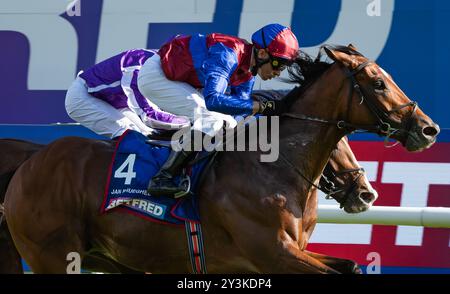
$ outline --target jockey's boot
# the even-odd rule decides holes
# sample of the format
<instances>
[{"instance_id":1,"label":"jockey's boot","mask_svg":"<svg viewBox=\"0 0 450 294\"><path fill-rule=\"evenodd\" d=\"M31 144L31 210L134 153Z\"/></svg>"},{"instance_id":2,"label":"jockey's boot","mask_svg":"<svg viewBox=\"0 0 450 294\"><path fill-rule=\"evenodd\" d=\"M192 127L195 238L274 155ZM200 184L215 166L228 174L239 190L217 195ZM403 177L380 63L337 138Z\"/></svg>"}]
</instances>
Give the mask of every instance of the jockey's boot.
<instances>
[{"instance_id":1,"label":"jockey's boot","mask_svg":"<svg viewBox=\"0 0 450 294\"><path fill-rule=\"evenodd\" d=\"M166 196L173 197L177 198L185 195L189 192L190 186L190 179L188 178L181 180L179 185L176 185L173 180L176 175L180 174L181 171L185 164L198 152L194 151L176 151L172 150L167 160L161 168L159 172L152 178L150 182L147 190L151 195L156 196Z\"/></svg>"}]
</instances>

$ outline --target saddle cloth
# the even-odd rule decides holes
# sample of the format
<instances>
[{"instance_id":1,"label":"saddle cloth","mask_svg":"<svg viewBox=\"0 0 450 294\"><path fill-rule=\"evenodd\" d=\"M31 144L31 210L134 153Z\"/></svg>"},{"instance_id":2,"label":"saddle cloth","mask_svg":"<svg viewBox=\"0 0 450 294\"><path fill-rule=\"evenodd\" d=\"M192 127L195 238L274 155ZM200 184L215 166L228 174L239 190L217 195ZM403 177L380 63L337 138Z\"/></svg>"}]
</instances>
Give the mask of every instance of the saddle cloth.
<instances>
[{"instance_id":1,"label":"saddle cloth","mask_svg":"<svg viewBox=\"0 0 450 294\"><path fill-rule=\"evenodd\" d=\"M110 166L103 201L101 208L101 213L105 213L111 210L120 210L143 218L152 221L164 224L180 225L184 225L185 221L200 222L197 198L192 191L195 191L201 173L206 165L208 159L201 160L189 169L188 174L191 179L191 192L190 194L178 199L167 197L156 197L148 194L147 189L148 184L153 175L157 173L167 158L170 152L169 148L149 144L147 137L138 132L132 130L128 130L119 138ZM181 177L176 177L175 182L179 181Z\"/></svg>"}]
</instances>

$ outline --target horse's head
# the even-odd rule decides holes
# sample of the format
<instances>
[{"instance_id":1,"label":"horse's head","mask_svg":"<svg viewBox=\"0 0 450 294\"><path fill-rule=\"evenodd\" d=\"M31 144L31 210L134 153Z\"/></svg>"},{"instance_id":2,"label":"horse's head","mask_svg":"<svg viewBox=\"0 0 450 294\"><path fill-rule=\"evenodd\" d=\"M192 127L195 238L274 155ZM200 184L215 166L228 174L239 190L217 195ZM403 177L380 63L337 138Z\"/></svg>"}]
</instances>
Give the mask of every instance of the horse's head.
<instances>
[{"instance_id":1,"label":"horse's head","mask_svg":"<svg viewBox=\"0 0 450 294\"><path fill-rule=\"evenodd\" d=\"M439 126L420 110L416 102L411 101L393 80L391 76L374 62L369 60L361 54L352 45L346 46L332 46L326 45L322 47L328 56L343 68L349 81L346 90L349 94L349 100L346 106L346 116L339 126L343 128L367 130L399 141L409 151L420 151L429 147L436 141L436 136L440 131Z\"/></svg>"},{"instance_id":2,"label":"horse's head","mask_svg":"<svg viewBox=\"0 0 450 294\"><path fill-rule=\"evenodd\" d=\"M323 172L320 182L320 186L327 196L335 199L347 213L356 213L366 211L378 197L378 193L374 190L366 176L363 168L358 163L349 145L346 137L340 140L332 154Z\"/></svg>"}]
</instances>

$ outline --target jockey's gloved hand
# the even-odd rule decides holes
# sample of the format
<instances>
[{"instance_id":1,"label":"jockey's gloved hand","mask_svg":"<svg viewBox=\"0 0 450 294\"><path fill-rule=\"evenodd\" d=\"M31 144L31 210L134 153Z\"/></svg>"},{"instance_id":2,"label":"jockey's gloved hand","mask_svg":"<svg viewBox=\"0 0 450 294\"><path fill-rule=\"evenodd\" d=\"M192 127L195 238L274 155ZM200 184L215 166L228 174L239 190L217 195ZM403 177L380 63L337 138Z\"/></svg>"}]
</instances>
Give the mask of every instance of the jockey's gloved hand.
<instances>
[{"instance_id":1,"label":"jockey's gloved hand","mask_svg":"<svg viewBox=\"0 0 450 294\"><path fill-rule=\"evenodd\" d=\"M276 100L274 101L260 101L260 106L259 113L265 116L279 116L284 113L288 112L288 107L284 101Z\"/></svg>"}]
</instances>

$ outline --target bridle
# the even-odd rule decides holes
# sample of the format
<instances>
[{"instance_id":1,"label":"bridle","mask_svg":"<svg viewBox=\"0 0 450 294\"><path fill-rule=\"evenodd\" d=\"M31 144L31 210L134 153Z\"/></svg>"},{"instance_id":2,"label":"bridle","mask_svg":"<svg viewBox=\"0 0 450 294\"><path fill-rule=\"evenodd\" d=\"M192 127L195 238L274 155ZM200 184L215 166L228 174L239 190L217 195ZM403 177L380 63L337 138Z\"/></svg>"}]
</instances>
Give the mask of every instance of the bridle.
<instances>
[{"instance_id":1,"label":"bridle","mask_svg":"<svg viewBox=\"0 0 450 294\"><path fill-rule=\"evenodd\" d=\"M326 124L333 125L339 129L345 130L350 133L357 132L370 132L385 136L385 146L392 147L396 145L388 145L389 139L393 134L404 133L408 137L411 133L410 128L417 109L418 103L413 101L400 105L390 110L385 110L377 101L374 95L367 95L366 91L359 84L356 75L362 70L370 64L375 62L368 60L356 66L356 68L351 70L344 66L343 68L346 74L346 77L350 79L350 88L348 96L347 118L350 114L350 106L352 103L354 89L358 94L360 100L359 104L366 103L371 113L375 116L377 120L375 124L371 125L354 124L343 120L332 120L307 116L306 115L291 113L285 113L280 116L293 119L302 120ZM323 191L322 189L326 189L321 186L316 184L305 176L299 169L290 162L284 154L280 151L280 158L303 178L312 186ZM395 121L391 118L391 114L395 113L406 107L412 107L411 113L405 123ZM357 55L362 56L360 53L344 46L325 45L320 48L318 59L320 59L320 52L324 49L335 50L342 52L349 52ZM325 192L330 197L343 190L340 189L329 192ZM357 179L364 173L360 173L359 177L351 184L356 186ZM350 170L345 172L354 172L357 170Z\"/></svg>"},{"instance_id":2,"label":"bridle","mask_svg":"<svg viewBox=\"0 0 450 294\"><path fill-rule=\"evenodd\" d=\"M312 186L320 190L326 194L326 199L334 199L340 204L340 208L342 208L346 202L351 193L356 187L359 178L365 174L365 170L361 167L352 169L347 169L340 171L336 172L330 171L331 175L325 175L326 170L322 174L318 185L312 181L307 178L292 162L288 160L286 156L280 151L279 156L282 160L296 172ZM358 175L349 186L345 187L340 187L335 184L334 180L343 174L348 173L354 173L358 171ZM333 196L337 194L342 192L346 192L345 193L342 199L338 199Z\"/></svg>"},{"instance_id":3,"label":"bridle","mask_svg":"<svg viewBox=\"0 0 450 294\"><path fill-rule=\"evenodd\" d=\"M340 122L343 126L354 130L371 131L381 135L385 136L385 146L391 147L397 145L387 145L389 138L396 133L404 133L409 137L413 118L414 118L417 108L417 102L413 101L400 105L390 110L385 110L378 104L376 99L367 99L364 97L373 97L364 94L364 89L359 84L355 77L360 71L373 62L371 61L366 61L358 66L357 68L352 71L345 67L347 73L347 77L351 79L352 85L349 94L349 104L351 104L353 94L353 90L357 91L358 95L361 99L359 104L366 103L370 111L374 114L377 119L377 123L372 126L356 125L344 122ZM390 118L391 114L395 113L406 107L412 106L411 112L405 124L396 122ZM347 111L351 111L349 107ZM340 126L338 122L338 127Z\"/></svg>"},{"instance_id":4,"label":"bridle","mask_svg":"<svg viewBox=\"0 0 450 294\"><path fill-rule=\"evenodd\" d=\"M321 177L319 182L320 190L326 194L325 198L328 199L334 198L340 205L340 209L344 206L348 199L352 191L357 187L357 183L360 178L365 174L365 170L361 167L352 169L347 169L335 172L327 165ZM346 173L354 174L352 173L357 173L357 176L353 180L348 186L337 186L335 179ZM335 195L340 193L344 194L342 198L335 197Z\"/></svg>"},{"instance_id":5,"label":"bridle","mask_svg":"<svg viewBox=\"0 0 450 294\"><path fill-rule=\"evenodd\" d=\"M391 147L395 145L388 145L388 141L391 136L398 133L402 133L408 136L411 134L411 128L413 119L415 115L418 106L417 102L413 101L400 105L390 110L385 110L377 101L374 95L367 95L366 91L359 84L356 75L368 65L375 62L369 60L358 65L355 69L351 70L344 66L343 68L346 74L346 77L350 79L350 89L348 99L349 106L348 107L347 117L349 118L354 89L358 94L360 100L359 104L365 103L373 115L376 117L377 121L374 125L366 125L350 123L344 120L331 120L306 116L301 114L287 113L282 114L282 117L285 117L333 125L340 129L346 130L350 132L370 132L385 136L385 146ZM412 107L411 113L405 123L398 122L391 119L391 115L406 107L411 107ZM347 47L341 46L324 45L321 49L323 48L331 50L332 49L337 50L342 52L344 48L362 56L361 54Z\"/></svg>"}]
</instances>

